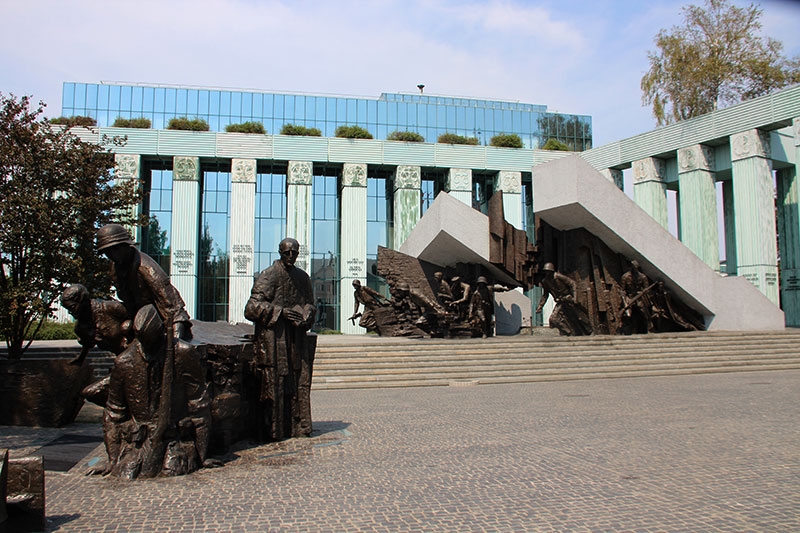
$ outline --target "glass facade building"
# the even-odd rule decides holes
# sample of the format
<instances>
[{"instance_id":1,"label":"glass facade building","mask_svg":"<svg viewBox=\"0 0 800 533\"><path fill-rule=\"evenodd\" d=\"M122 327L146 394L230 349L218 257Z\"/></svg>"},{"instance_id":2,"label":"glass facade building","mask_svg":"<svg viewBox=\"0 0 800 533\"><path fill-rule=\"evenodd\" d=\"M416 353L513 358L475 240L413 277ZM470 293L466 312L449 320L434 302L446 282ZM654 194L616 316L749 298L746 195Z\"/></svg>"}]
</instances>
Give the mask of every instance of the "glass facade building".
<instances>
[{"instance_id":1,"label":"glass facade building","mask_svg":"<svg viewBox=\"0 0 800 533\"><path fill-rule=\"evenodd\" d=\"M288 234L301 240L301 258L313 281L318 312L316 329L346 330L352 303L351 282L355 277L388 296L388 289L376 269L378 245L398 249L409 230L408 221L419 220L441 190L450 191L454 165L469 173L461 200L484 212L494 190L500 186L499 170L516 168L521 189L513 194L521 211L520 226L530 230L531 172L523 151L487 147L496 134L517 134L527 149L535 149L551 137L581 151L591 146L591 117L548 113L546 106L514 102L408 94L384 93L378 99L136 84L91 84L66 82L63 86L62 116L92 116L101 130L113 127L116 118L147 118L153 123L149 131L126 129L129 141L124 157L132 157L145 193L141 209L151 222L140 233L142 249L156 259L179 286L193 318L206 321L239 321L252 277L278 259L278 243ZM280 146L297 145L296 155L282 157L245 147L244 137L226 137L226 125L253 121L263 123L268 134L277 135L286 123L319 129L324 137L334 137L337 126L361 126L380 141L396 130L420 133L428 142L414 145L431 152L447 146L434 144L440 134L448 133L478 139L478 146L464 147L468 154L504 152L515 161L495 167L480 166L471 157L441 165L428 156L424 165L414 161L377 164L354 144L352 152L335 161L327 150L306 151L311 138L281 137ZM345 198L345 167L352 162L363 166L363 213ZM213 133L180 135L180 140L163 132L171 118L203 118ZM403 167L415 177L414 194L398 191L398 174ZM252 166L252 190L242 183L236 169L243 164ZM230 139L224 154L208 147L217 134ZM365 251L353 254L352 234L363 232ZM292 168L298 161L309 169L305 177L292 176ZM253 210L242 222L242 207ZM158 144L163 136L170 143L167 149ZM196 168L191 176L181 175L188 167ZM119 135L119 128L107 133Z\"/></svg>"},{"instance_id":2,"label":"glass facade building","mask_svg":"<svg viewBox=\"0 0 800 533\"><path fill-rule=\"evenodd\" d=\"M480 145L488 145L492 137L501 134L518 134L525 148L540 148L550 137L563 142L576 151L588 150L592 145L591 116L547 112L547 106L509 101L394 93L383 93L377 98L286 93L158 85L103 83L79 83L67 82L63 84L62 111L63 116L91 116L101 128L111 126L118 117L129 119L143 117L151 120L153 129L164 129L172 118L204 119L213 131L225 131L226 125L253 121L262 123L269 134L279 134L285 123L320 129L323 136L333 137L337 126L354 125L365 128L377 139L386 139L393 131L409 131L421 134L427 142L435 142L440 135L448 133L477 138Z\"/></svg>"}]
</instances>

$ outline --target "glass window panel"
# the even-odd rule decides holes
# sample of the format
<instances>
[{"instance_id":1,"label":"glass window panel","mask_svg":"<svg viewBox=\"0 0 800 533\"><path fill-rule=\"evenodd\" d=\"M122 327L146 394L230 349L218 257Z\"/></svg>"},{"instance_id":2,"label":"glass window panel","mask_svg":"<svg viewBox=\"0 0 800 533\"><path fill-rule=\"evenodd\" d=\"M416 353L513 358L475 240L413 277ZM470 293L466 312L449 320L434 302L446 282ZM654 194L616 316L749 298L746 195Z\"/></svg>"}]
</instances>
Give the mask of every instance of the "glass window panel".
<instances>
[{"instance_id":1,"label":"glass window panel","mask_svg":"<svg viewBox=\"0 0 800 533\"><path fill-rule=\"evenodd\" d=\"M347 100L343 98L336 98L336 114L334 120L340 125L344 125L347 121Z\"/></svg>"},{"instance_id":2,"label":"glass window panel","mask_svg":"<svg viewBox=\"0 0 800 533\"><path fill-rule=\"evenodd\" d=\"M454 107L448 107L444 110L446 110L446 125L448 129L453 129L453 130L457 129L456 110L458 110Z\"/></svg>"},{"instance_id":3,"label":"glass window panel","mask_svg":"<svg viewBox=\"0 0 800 533\"><path fill-rule=\"evenodd\" d=\"M154 93L154 108L156 112L163 113L165 112L166 99L165 88L155 88Z\"/></svg>"},{"instance_id":4,"label":"glass window panel","mask_svg":"<svg viewBox=\"0 0 800 533\"><path fill-rule=\"evenodd\" d=\"M326 111L325 120L329 123L337 123L337 99L330 97L326 97Z\"/></svg>"},{"instance_id":5,"label":"glass window panel","mask_svg":"<svg viewBox=\"0 0 800 533\"><path fill-rule=\"evenodd\" d=\"M136 114L137 117L141 115L143 108L143 95L144 91L142 87L133 87L132 90L131 107L131 111Z\"/></svg>"},{"instance_id":6,"label":"glass window panel","mask_svg":"<svg viewBox=\"0 0 800 533\"><path fill-rule=\"evenodd\" d=\"M226 116L230 114L231 106L231 93L228 91L220 91L220 95L219 114Z\"/></svg>"},{"instance_id":7,"label":"glass window panel","mask_svg":"<svg viewBox=\"0 0 800 533\"><path fill-rule=\"evenodd\" d=\"M120 86L109 86L109 107L112 109L120 109ZM76 92L76 101L79 96Z\"/></svg>"},{"instance_id":8,"label":"glass window panel","mask_svg":"<svg viewBox=\"0 0 800 533\"><path fill-rule=\"evenodd\" d=\"M77 109L81 109L85 108L86 102L86 84L76 84L75 86L74 107Z\"/></svg>"},{"instance_id":9,"label":"glass window panel","mask_svg":"<svg viewBox=\"0 0 800 533\"><path fill-rule=\"evenodd\" d=\"M326 99L322 97L314 97L315 104L316 108L316 113L315 118L318 120L324 120L327 118L326 113Z\"/></svg>"},{"instance_id":10,"label":"glass window panel","mask_svg":"<svg viewBox=\"0 0 800 533\"><path fill-rule=\"evenodd\" d=\"M152 113L154 110L154 104L155 92L154 88L150 87L146 87L143 89L142 100L142 109L144 113Z\"/></svg>"},{"instance_id":11,"label":"glass window panel","mask_svg":"<svg viewBox=\"0 0 800 533\"><path fill-rule=\"evenodd\" d=\"M388 114L387 121L388 125L393 126L397 125L397 102L388 102Z\"/></svg>"},{"instance_id":12,"label":"glass window panel","mask_svg":"<svg viewBox=\"0 0 800 533\"><path fill-rule=\"evenodd\" d=\"M274 97L274 116L278 119L282 119L285 117L284 110L285 100L284 95L280 95L276 94Z\"/></svg>"},{"instance_id":13,"label":"glass window panel","mask_svg":"<svg viewBox=\"0 0 800 533\"><path fill-rule=\"evenodd\" d=\"M192 117L196 116L200 113L199 108L199 104L198 91L193 89L187 91L187 113Z\"/></svg>"},{"instance_id":14,"label":"glass window panel","mask_svg":"<svg viewBox=\"0 0 800 533\"><path fill-rule=\"evenodd\" d=\"M209 91L201 90L203 91L198 91L197 98L197 113L203 115L209 115Z\"/></svg>"},{"instance_id":15,"label":"glass window panel","mask_svg":"<svg viewBox=\"0 0 800 533\"><path fill-rule=\"evenodd\" d=\"M98 101L97 96L97 85L92 84L87 86L86 95L86 104L87 108L92 109L96 109Z\"/></svg>"},{"instance_id":16,"label":"glass window panel","mask_svg":"<svg viewBox=\"0 0 800 533\"><path fill-rule=\"evenodd\" d=\"M264 118L263 111L263 102L264 94L254 94L252 100L252 117L255 119L260 119Z\"/></svg>"},{"instance_id":17,"label":"glass window panel","mask_svg":"<svg viewBox=\"0 0 800 533\"><path fill-rule=\"evenodd\" d=\"M64 83L62 93L62 101L63 107L74 107L75 95L75 83Z\"/></svg>"},{"instance_id":18,"label":"glass window panel","mask_svg":"<svg viewBox=\"0 0 800 533\"><path fill-rule=\"evenodd\" d=\"M263 97L263 116L266 118L274 118L274 94L264 94Z\"/></svg>"},{"instance_id":19,"label":"glass window panel","mask_svg":"<svg viewBox=\"0 0 800 533\"><path fill-rule=\"evenodd\" d=\"M165 112L173 117L176 116L176 89L172 88L165 88Z\"/></svg>"},{"instance_id":20,"label":"glass window panel","mask_svg":"<svg viewBox=\"0 0 800 533\"><path fill-rule=\"evenodd\" d=\"M187 103L188 102L187 91L186 89L176 89L176 100L175 104L176 108L176 113L180 116L187 116L188 112L188 108Z\"/></svg>"},{"instance_id":21,"label":"glass window panel","mask_svg":"<svg viewBox=\"0 0 800 533\"><path fill-rule=\"evenodd\" d=\"M249 120L252 118L253 106L253 94L249 93L241 93L241 114L244 119Z\"/></svg>"},{"instance_id":22,"label":"glass window panel","mask_svg":"<svg viewBox=\"0 0 800 533\"><path fill-rule=\"evenodd\" d=\"M242 103L242 94L239 92L231 92L230 114L235 122L240 122L237 117L241 117Z\"/></svg>"},{"instance_id":23,"label":"glass window panel","mask_svg":"<svg viewBox=\"0 0 800 533\"><path fill-rule=\"evenodd\" d=\"M367 122L371 124L377 124L378 122L377 101L372 100L366 102L367 108Z\"/></svg>"},{"instance_id":24,"label":"glass window panel","mask_svg":"<svg viewBox=\"0 0 800 533\"><path fill-rule=\"evenodd\" d=\"M296 122L300 122L300 118L295 114L295 95L286 95L284 98L284 116L289 120Z\"/></svg>"},{"instance_id":25,"label":"glass window panel","mask_svg":"<svg viewBox=\"0 0 800 533\"><path fill-rule=\"evenodd\" d=\"M316 105L315 98L308 95L305 99L305 116L304 114L306 120L314 120L316 117Z\"/></svg>"},{"instance_id":26,"label":"glass window panel","mask_svg":"<svg viewBox=\"0 0 800 533\"><path fill-rule=\"evenodd\" d=\"M382 100L377 102L377 106L378 124L388 124L388 102Z\"/></svg>"},{"instance_id":27,"label":"glass window panel","mask_svg":"<svg viewBox=\"0 0 800 533\"><path fill-rule=\"evenodd\" d=\"M447 110L445 106L437 105L439 106L434 106L436 109L436 119L439 126L443 125L449 129L449 124L447 124Z\"/></svg>"},{"instance_id":28,"label":"glass window panel","mask_svg":"<svg viewBox=\"0 0 800 533\"><path fill-rule=\"evenodd\" d=\"M220 104L220 96L219 91L210 91L209 96L209 112L211 115L215 115L219 114Z\"/></svg>"},{"instance_id":29,"label":"glass window panel","mask_svg":"<svg viewBox=\"0 0 800 533\"><path fill-rule=\"evenodd\" d=\"M122 86L120 96L120 110L129 112L131 110L132 94L132 87L126 86Z\"/></svg>"}]
</instances>

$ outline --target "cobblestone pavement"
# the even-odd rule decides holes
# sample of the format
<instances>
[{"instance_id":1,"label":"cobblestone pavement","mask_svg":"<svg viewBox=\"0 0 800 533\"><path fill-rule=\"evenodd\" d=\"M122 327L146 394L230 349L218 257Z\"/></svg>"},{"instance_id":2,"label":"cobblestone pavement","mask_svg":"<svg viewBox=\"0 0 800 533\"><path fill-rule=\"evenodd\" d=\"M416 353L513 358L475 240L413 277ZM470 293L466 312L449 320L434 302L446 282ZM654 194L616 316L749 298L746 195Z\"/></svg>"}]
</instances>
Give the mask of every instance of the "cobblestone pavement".
<instances>
[{"instance_id":1,"label":"cobblestone pavement","mask_svg":"<svg viewBox=\"0 0 800 533\"><path fill-rule=\"evenodd\" d=\"M202 471L185 477L127 482L115 479L81 476L77 467L68 473L47 472L47 514L52 531L155 531L246 531L371 532L418 531L721 532L800 531L800 370L653 378L618 379L511 385L328 391L313 392L315 431L313 438L238 450L224 468Z\"/></svg>"}]
</instances>

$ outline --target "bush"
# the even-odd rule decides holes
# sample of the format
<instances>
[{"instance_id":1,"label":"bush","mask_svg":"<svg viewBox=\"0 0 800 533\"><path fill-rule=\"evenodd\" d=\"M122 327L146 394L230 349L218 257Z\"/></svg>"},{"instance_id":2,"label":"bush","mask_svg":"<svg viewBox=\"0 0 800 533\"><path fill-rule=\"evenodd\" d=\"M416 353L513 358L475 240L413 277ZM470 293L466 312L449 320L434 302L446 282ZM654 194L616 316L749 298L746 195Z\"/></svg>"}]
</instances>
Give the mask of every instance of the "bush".
<instances>
[{"instance_id":1,"label":"bush","mask_svg":"<svg viewBox=\"0 0 800 533\"><path fill-rule=\"evenodd\" d=\"M249 122L230 124L225 127L225 132L244 133L265 134L266 132L263 123L255 121L249 121Z\"/></svg>"},{"instance_id":2,"label":"bush","mask_svg":"<svg viewBox=\"0 0 800 533\"><path fill-rule=\"evenodd\" d=\"M479 139L476 137L466 137L451 133L444 133L438 137L437 142L444 144L451 144L474 145L479 145Z\"/></svg>"},{"instance_id":3,"label":"bush","mask_svg":"<svg viewBox=\"0 0 800 533\"><path fill-rule=\"evenodd\" d=\"M286 123L282 128L280 132L281 135L311 136L319 137L323 135L320 130L316 128L309 128L304 126Z\"/></svg>"},{"instance_id":4,"label":"bush","mask_svg":"<svg viewBox=\"0 0 800 533\"><path fill-rule=\"evenodd\" d=\"M49 119L50 124L63 125L70 127L80 126L87 127L92 127L98 125L95 119L91 117L78 115L79 116L63 117L65 116Z\"/></svg>"},{"instance_id":5,"label":"bush","mask_svg":"<svg viewBox=\"0 0 800 533\"><path fill-rule=\"evenodd\" d=\"M405 131L394 131L387 136L387 140L395 141L416 142L423 142L425 141L424 137L420 134L415 132Z\"/></svg>"},{"instance_id":6,"label":"bush","mask_svg":"<svg viewBox=\"0 0 800 533\"><path fill-rule=\"evenodd\" d=\"M562 142L552 138L551 138L540 148L544 150L565 151L571 151L568 145Z\"/></svg>"},{"instance_id":7,"label":"bush","mask_svg":"<svg viewBox=\"0 0 800 533\"><path fill-rule=\"evenodd\" d=\"M61 323L49 320L46 320L34 337L34 340L69 340L77 338L74 332L74 323Z\"/></svg>"},{"instance_id":8,"label":"bush","mask_svg":"<svg viewBox=\"0 0 800 533\"><path fill-rule=\"evenodd\" d=\"M166 129L173 130L202 131L209 131L209 124L204 120L199 118L191 119L184 117L178 118L171 118Z\"/></svg>"},{"instance_id":9,"label":"bush","mask_svg":"<svg viewBox=\"0 0 800 533\"><path fill-rule=\"evenodd\" d=\"M373 136L365 129L361 127L357 126L339 126L334 133L336 137L352 139L373 139Z\"/></svg>"},{"instance_id":10,"label":"bush","mask_svg":"<svg viewBox=\"0 0 800 533\"><path fill-rule=\"evenodd\" d=\"M491 138L490 145L496 147L519 148L523 148L523 142L519 135L515 134L500 134Z\"/></svg>"},{"instance_id":11,"label":"bush","mask_svg":"<svg viewBox=\"0 0 800 533\"><path fill-rule=\"evenodd\" d=\"M126 128L147 129L151 128L151 120L144 117L141 117L128 119L121 117L117 117L113 123L113 127Z\"/></svg>"}]
</instances>

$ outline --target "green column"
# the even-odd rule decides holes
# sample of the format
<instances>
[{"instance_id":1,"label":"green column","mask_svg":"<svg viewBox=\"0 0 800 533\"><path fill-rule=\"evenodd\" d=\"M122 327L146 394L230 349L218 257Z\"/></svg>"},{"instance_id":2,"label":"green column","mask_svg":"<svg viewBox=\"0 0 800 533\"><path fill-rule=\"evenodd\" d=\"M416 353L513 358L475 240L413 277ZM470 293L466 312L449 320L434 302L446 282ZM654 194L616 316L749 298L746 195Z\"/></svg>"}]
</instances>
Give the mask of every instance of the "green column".
<instances>
[{"instance_id":1,"label":"green column","mask_svg":"<svg viewBox=\"0 0 800 533\"><path fill-rule=\"evenodd\" d=\"M175 156L173 160L173 200L171 230L172 238L170 260L170 280L182 296L187 310L191 316L196 316L197 285L198 279L198 243L200 220L200 161L198 157Z\"/></svg>"},{"instance_id":2,"label":"green column","mask_svg":"<svg viewBox=\"0 0 800 533\"><path fill-rule=\"evenodd\" d=\"M116 182L122 182L130 180L141 181L141 156L133 154L115 154L115 172L114 174ZM128 226L127 228L136 242L141 242L141 228L138 226ZM141 212L142 207L140 203L129 208L124 214L134 217L138 216Z\"/></svg>"},{"instance_id":3,"label":"green column","mask_svg":"<svg viewBox=\"0 0 800 533\"><path fill-rule=\"evenodd\" d=\"M255 219L256 173L257 163L255 159L231 159L231 200L229 234L230 234L229 277L229 298L228 321L234 323L245 323L244 311L253 283L253 265L255 242Z\"/></svg>"},{"instance_id":4,"label":"green column","mask_svg":"<svg viewBox=\"0 0 800 533\"><path fill-rule=\"evenodd\" d=\"M657 158L650 157L633 162L634 186L634 201L661 225L668 230L668 223L665 179L666 175L666 166L665 161Z\"/></svg>"},{"instance_id":5,"label":"green column","mask_svg":"<svg viewBox=\"0 0 800 533\"><path fill-rule=\"evenodd\" d=\"M354 305L352 285L353 280L358 279L363 285L367 284L367 164L345 163L342 171L340 254L340 269L341 289L339 293L339 303L341 311L339 315L339 330L344 334L364 333L364 329L348 320Z\"/></svg>"},{"instance_id":6,"label":"green column","mask_svg":"<svg viewBox=\"0 0 800 533\"><path fill-rule=\"evenodd\" d=\"M417 166L408 166L402 165L397 167L394 180L394 248L398 250L420 219L421 183L421 168Z\"/></svg>"},{"instance_id":7,"label":"green column","mask_svg":"<svg viewBox=\"0 0 800 533\"><path fill-rule=\"evenodd\" d=\"M798 179L800 174L800 119L796 117L793 122L793 127L795 150L795 166L780 170L777 174L777 200L779 245L781 261L780 277L781 281L781 304L785 314L786 326L800 327L800 195Z\"/></svg>"},{"instance_id":8,"label":"green column","mask_svg":"<svg viewBox=\"0 0 800 533\"><path fill-rule=\"evenodd\" d=\"M287 214L286 236L296 239L300 245L300 253L296 262L297 266L311 275L309 253L311 241L312 194L313 166L311 162L290 161L288 166L287 181Z\"/></svg>"},{"instance_id":9,"label":"green column","mask_svg":"<svg viewBox=\"0 0 800 533\"><path fill-rule=\"evenodd\" d=\"M681 241L693 252L710 267L717 271L720 271L719 254L719 236L718 231L714 152L712 148L702 145L696 145L678 150L679 205L681 236Z\"/></svg>"},{"instance_id":10,"label":"green column","mask_svg":"<svg viewBox=\"0 0 800 533\"><path fill-rule=\"evenodd\" d=\"M522 198L521 193L522 189L521 180L521 172L513 171L500 171L497 175L494 184L494 191L503 191L503 207L505 220L516 228L525 230L522 226Z\"/></svg>"},{"instance_id":11,"label":"green column","mask_svg":"<svg viewBox=\"0 0 800 533\"><path fill-rule=\"evenodd\" d=\"M446 184L446 189L449 194L460 201L471 207L472 203L473 186L472 179L472 169L452 168L449 171Z\"/></svg>"},{"instance_id":12,"label":"green column","mask_svg":"<svg viewBox=\"0 0 800 533\"><path fill-rule=\"evenodd\" d=\"M736 241L737 275L745 277L774 303L779 306L776 221L773 182L771 162L767 157L770 152L769 137L756 129L730 136L731 149Z\"/></svg>"}]
</instances>

